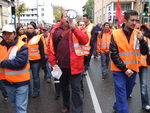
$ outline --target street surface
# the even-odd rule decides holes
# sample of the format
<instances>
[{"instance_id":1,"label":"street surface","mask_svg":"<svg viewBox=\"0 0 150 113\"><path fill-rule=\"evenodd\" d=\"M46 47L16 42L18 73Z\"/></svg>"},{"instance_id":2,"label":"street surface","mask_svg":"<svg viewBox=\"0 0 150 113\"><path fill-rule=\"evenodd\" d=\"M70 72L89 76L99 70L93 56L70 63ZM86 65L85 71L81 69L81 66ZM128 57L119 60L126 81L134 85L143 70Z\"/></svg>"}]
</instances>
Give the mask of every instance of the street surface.
<instances>
[{"instance_id":1,"label":"street surface","mask_svg":"<svg viewBox=\"0 0 150 113\"><path fill-rule=\"evenodd\" d=\"M96 59L92 58L88 74L84 78L84 88L85 92L84 99L84 113L112 113L113 108L112 110L113 103L115 100L114 88L113 83L113 78L110 71L109 77L105 80L102 80L101 77L100 62L100 58ZM55 91L53 81L51 83L47 83L44 79L44 74L42 69L41 71L41 90L40 97L36 98L30 98L29 100L28 113L60 113L62 100L61 101L61 97L59 100L55 100ZM144 111L141 108L141 101L139 85L139 78L137 75L137 83L134 88L131 99L129 99L129 105L130 113L149 113ZM8 102L4 102L1 93L0 95L0 113L15 113ZM150 81L150 77L149 75L148 77L148 81ZM148 90L150 86L150 82L148 84ZM150 95L150 89L149 91L149 97Z\"/></svg>"}]
</instances>

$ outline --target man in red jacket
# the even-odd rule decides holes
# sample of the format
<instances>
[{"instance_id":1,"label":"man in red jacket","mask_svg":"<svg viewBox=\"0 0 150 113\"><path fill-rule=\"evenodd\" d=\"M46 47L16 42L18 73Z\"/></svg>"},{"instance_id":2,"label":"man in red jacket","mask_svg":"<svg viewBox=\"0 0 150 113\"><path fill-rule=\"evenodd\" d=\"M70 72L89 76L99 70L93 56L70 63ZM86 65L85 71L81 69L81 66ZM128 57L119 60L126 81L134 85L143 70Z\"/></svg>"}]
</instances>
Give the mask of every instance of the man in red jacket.
<instances>
[{"instance_id":1,"label":"man in red jacket","mask_svg":"<svg viewBox=\"0 0 150 113\"><path fill-rule=\"evenodd\" d=\"M62 71L62 75L60 79L61 88L63 100L63 107L61 111L63 113L67 113L69 110L70 106L69 101L70 103L70 95L69 84L71 85L72 95L72 113L83 113L83 102L81 90L81 82L82 76L81 74L84 70L84 52L82 48L82 45L84 45L88 42L88 38L87 34L78 29L75 25L72 19L69 19L67 15L67 11L62 12L61 21L55 25L54 26L52 30L51 35L49 38L48 45L48 59L52 66L54 70L57 70L58 65L60 67Z\"/></svg>"}]
</instances>

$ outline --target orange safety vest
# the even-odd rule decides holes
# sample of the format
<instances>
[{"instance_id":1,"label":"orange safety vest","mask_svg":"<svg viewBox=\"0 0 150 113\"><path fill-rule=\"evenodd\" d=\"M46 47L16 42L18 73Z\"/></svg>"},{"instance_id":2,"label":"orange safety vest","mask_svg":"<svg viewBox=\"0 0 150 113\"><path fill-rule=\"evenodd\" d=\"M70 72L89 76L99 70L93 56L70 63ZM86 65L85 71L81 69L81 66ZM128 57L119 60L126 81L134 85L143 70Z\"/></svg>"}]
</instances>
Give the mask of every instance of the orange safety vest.
<instances>
[{"instance_id":1,"label":"orange safety vest","mask_svg":"<svg viewBox=\"0 0 150 113\"><path fill-rule=\"evenodd\" d=\"M90 45L91 37L91 33L94 26L91 22L88 26L86 26L84 30L85 30L89 38L89 40L87 44L83 46L84 52L84 56L88 56L90 53L91 46Z\"/></svg>"},{"instance_id":2,"label":"orange safety vest","mask_svg":"<svg viewBox=\"0 0 150 113\"><path fill-rule=\"evenodd\" d=\"M25 67L19 70L13 70L5 68L0 68L0 75L1 79L4 79L10 82L21 82L30 80L30 66L29 62L28 62ZM17 53L20 49L25 43L23 41L19 40L18 39L18 43L15 45L9 48L8 52L7 49L7 47L5 46L0 45L0 50L1 48L0 55L0 60L12 60L16 57Z\"/></svg>"},{"instance_id":3,"label":"orange safety vest","mask_svg":"<svg viewBox=\"0 0 150 113\"><path fill-rule=\"evenodd\" d=\"M48 50L47 46L48 48L48 38L44 38L43 34L39 35L41 36L42 41L44 45L44 52L46 57L48 53L48 52L47 48Z\"/></svg>"},{"instance_id":4,"label":"orange safety vest","mask_svg":"<svg viewBox=\"0 0 150 113\"><path fill-rule=\"evenodd\" d=\"M108 53L109 52L109 48L111 39L111 34L112 36L111 32L105 33L104 31L102 36L102 38L100 34L98 34L97 39L97 52L100 53Z\"/></svg>"},{"instance_id":5,"label":"orange safety vest","mask_svg":"<svg viewBox=\"0 0 150 113\"><path fill-rule=\"evenodd\" d=\"M147 63L147 55L142 55L141 53L140 60L140 66L144 66L147 67L148 66ZM150 39L145 37L144 36L144 40L147 41L148 45L149 48L150 46Z\"/></svg>"},{"instance_id":6,"label":"orange safety vest","mask_svg":"<svg viewBox=\"0 0 150 113\"><path fill-rule=\"evenodd\" d=\"M80 45L78 40L74 34L72 32L73 38L73 44L75 52L77 56L84 56L84 50L82 45ZM55 52L52 38L52 34L50 34L48 38L49 38L49 46L50 44L49 49L52 53L53 54L55 55ZM71 36L70 32L69 30L69 33Z\"/></svg>"},{"instance_id":7,"label":"orange safety vest","mask_svg":"<svg viewBox=\"0 0 150 113\"><path fill-rule=\"evenodd\" d=\"M135 50L135 47L137 39L136 36L137 32L141 32L135 29L135 31L134 29L130 37L130 41L129 43L122 29L116 29L118 30L114 30L112 31L114 39L114 40L118 48L118 52L120 53L118 53L121 59L126 65L126 66L129 70L130 68L135 71L138 72L139 72L140 54L139 43L138 45ZM114 71L121 71L113 62L112 60L111 65L111 70Z\"/></svg>"},{"instance_id":8,"label":"orange safety vest","mask_svg":"<svg viewBox=\"0 0 150 113\"><path fill-rule=\"evenodd\" d=\"M18 40L19 39L23 41L24 38L25 40L26 45L27 43L27 37L24 33L24 35L18 36Z\"/></svg>"},{"instance_id":9,"label":"orange safety vest","mask_svg":"<svg viewBox=\"0 0 150 113\"><path fill-rule=\"evenodd\" d=\"M28 44L29 52L29 60L37 60L41 59L40 51L39 48L39 44L38 44L40 40L41 36L42 35L37 35L33 37L29 40Z\"/></svg>"}]
</instances>

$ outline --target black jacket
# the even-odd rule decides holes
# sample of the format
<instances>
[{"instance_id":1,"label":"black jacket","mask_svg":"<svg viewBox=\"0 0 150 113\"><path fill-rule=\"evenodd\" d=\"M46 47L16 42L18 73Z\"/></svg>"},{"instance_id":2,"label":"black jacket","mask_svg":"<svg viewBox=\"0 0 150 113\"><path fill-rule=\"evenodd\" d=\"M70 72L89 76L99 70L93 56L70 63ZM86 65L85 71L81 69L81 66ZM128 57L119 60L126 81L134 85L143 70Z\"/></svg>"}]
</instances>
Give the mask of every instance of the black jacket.
<instances>
[{"instance_id":1,"label":"black jacket","mask_svg":"<svg viewBox=\"0 0 150 113\"><path fill-rule=\"evenodd\" d=\"M111 40L110 47L110 55L111 59L116 66L121 70L124 72L127 70L125 63L123 62L118 53L118 49L117 45L114 40L113 35ZM140 45L140 50L141 54L146 55L147 55L148 51L148 46L146 41L145 40L141 40L139 41ZM130 34L130 35L129 35L126 33L125 32L124 30L123 30L128 40L129 42L129 36L130 36L131 36L132 32Z\"/></svg>"}]
</instances>

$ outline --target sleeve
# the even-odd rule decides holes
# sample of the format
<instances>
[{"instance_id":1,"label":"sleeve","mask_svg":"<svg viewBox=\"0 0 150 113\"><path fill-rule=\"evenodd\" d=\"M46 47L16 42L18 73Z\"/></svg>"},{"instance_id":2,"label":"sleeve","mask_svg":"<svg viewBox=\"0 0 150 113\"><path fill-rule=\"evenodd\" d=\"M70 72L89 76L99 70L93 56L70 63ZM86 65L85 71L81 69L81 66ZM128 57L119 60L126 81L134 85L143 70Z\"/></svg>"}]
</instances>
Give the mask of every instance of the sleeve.
<instances>
[{"instance_id":1,"label":"sleeve","mask_svg":"<svg viewBox=\"0 0 150 113\"><path fill-rule=\"evenodd\" d=\"M44 45L42 40L41 38L39 42L38 45L39 43L39 47L41 58L41 60L43 65L47 63L44 62L46 62L44 49Z\"/></svg>"},{"instance_id":2,"label":"sleeve","mask_svg":"<svg viewBox=\"0 0 150 113\"><path fill-rule=\"evenodd\" d=\"M26 45L25 45L21 47L20 51L17 52L15 59L11 60L3 60L1 63L1 67L4 68L15 70L19 70L23 68L27 63L28 59L28 49Z\"/></svg>"},{"instance_id":3,"label":"sleeve","mask_svg":"<svg viewBox=\"0 0 150 113\"><path fill-rule=\"evenodd\" d=\"M89 40L88 35L84 32L80 30L77 28L76 27L73 31L74 34L77 38L80 44L83 45L87 44Z\"/></svg>"},{"instance_id":4,"label":"sleeve","mask_svg":"<svg viewBox=\"0 0 150 113\"><path fill-rule=\"evenodd\" d=\"M110 46L110 55L111 59L116 66L121 70L124 72L127 70L126 66L122 60L121 59L118 53L119 53L118 50L118 48L114 40L113 36L112 35Z\"/></svg>"},{"instance_id":5,"label":"sleeve","mask_svg":"<svg viewBox=\"0 0 150 113\"><path fill-rule=\"evenodd\" d=\"M48 40L48 60L52 67L53 66L58 63L57 62L55 55L53 41L53 36L51 35L49 35Z\"/></svg>"},{"instance_id":6,"label":"sleeve","mask_svg":"<svg viewBox=\"0 0 150 113\"><path fill-rule=\"evenodd\" d=\"M139 41L140 45L140 51L142 55L147 55L149 51L148 45L146 41L144 39Z\"/></svg>"}]
</instances>

